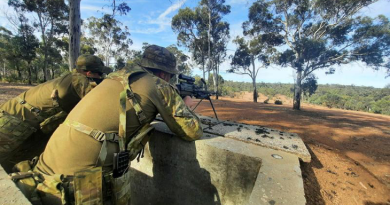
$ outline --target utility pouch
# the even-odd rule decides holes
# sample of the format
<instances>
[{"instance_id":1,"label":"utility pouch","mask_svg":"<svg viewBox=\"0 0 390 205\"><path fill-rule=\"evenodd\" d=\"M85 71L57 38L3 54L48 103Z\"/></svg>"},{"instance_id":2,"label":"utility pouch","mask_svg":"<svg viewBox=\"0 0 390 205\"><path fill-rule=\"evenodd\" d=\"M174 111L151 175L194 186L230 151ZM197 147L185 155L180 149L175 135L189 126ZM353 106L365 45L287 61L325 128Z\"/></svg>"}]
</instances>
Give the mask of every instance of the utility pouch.
<instances>
[{"instance_id":1,"label":"utility pouch","mask_svg":"<svg viewBox=\"0 0 390 205\"><path fill-rule=\"evenodd\" d=\"M74 190L75 204L78 205L84 204L95 205L102 205L103 201L102 172L102 167L96 167L94 168L87 169L75 173L74 178Z\"/></svg>"},{"instance_id":2,"label":"utility pouch","mask_svg":"<svg viewBox=\"0 0 390 205\"><path fill-rule=\"evenodd\" d=\"M21 145L29 136L37 130L29 124L16 117L11 115L0 109L0 160Z\"/></svg>"},{"instance_id":3,"label":"utility pouch","mask_svg":"<svg viewBox=\"0 0 390 205\"><path fill-rule=\"evenodd\" d=\"M64 176L61 174L56 174L52 176L46 175L44 175L44 181L40 183L38 183L37 188L36 188L39 195L43 204L47 205L48 204L66 204L65 192L66 192L63 185Z\"/></svg>"},{"instance_id":4,"label":"utility pouch","mask_svg":"<svg viewBox=\"0 0 390 205\"><path fill-rule=\"evenodd\" d=\"M115 178L114 177L111 179L112 203L116 205L126 205L130 204L131 192L130 193L131 188L130 183L130 171L128 171L119 177Z\"/></svg>"},{"instance_id":5,"label":"utility pouch","mask_svg":"<svg viewBox=\"0 0 390 205\"><path fill-rule=\"evenodd\" d=\"M40 127L43 133L46 134L50 134L55 131L62 122L63 124L63 122L67 116L67 113L63 111L62 111L48 118L42 122L40 123Z\"/></svg>"},{"instance_id":6,"label":"utility pouch","mask_svg":"<svg viewBox=\"0 0 390 205\"><path fill-rule=\"evenodd\" d=\"M113 166L113 178L117 178L122 176L122 175L128 171L129 167L130 160L129 153L128 151L121 151L118 153L114 153Z\"/></svg>"},{"instance_id":7,"label":"utility pouch","mask_svg":"<svg viewBox=\"0 0 390 205\"><path fill-rule=\"evenodd\" d=\"M154 126L153 128L149 123L147 123L136 133L133 136L130 141L127 145L127 149L129 150L130 156L130 161L134 160L137 156L141 154L141 152L148 141L149 141L150 137L154 130Z\"/></svg>"}]
</instances>

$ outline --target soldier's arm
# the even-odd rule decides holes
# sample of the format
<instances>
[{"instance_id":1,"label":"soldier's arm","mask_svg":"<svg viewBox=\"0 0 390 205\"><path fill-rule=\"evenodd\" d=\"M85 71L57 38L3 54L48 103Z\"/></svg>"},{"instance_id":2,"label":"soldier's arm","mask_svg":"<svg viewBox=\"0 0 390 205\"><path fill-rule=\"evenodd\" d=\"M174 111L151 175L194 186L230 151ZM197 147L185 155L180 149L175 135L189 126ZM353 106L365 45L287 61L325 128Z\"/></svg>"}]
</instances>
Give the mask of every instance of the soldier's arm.
<instances>
[{"instance_id":1,"label":"soldier's arm","mask_svg":"<svg viewBox=\"0 0 390 205\"><path fill-rule=\"evenodd\" d=\"M157 84L157 94L156 99L153 100L158 110L163 119L170 129L170 130L183 139L188 141L192 141L200 138L203 134L199 118L187 107L182 99L176 91L167 83Z\"/></svg>"},{"instance_id":2,"label":"soldier's arm","mask_svg":"<svg viewBox=\"0 0 390 205\"><path fill-rule=\"evenodd\" d=\"M93 88L88 79L88 78L83 75L79 74L73 74L72 79L72 85L75 90L77 94L80 98L81 99L93 89L91 88Z\"/></svg>"}]
</instances>

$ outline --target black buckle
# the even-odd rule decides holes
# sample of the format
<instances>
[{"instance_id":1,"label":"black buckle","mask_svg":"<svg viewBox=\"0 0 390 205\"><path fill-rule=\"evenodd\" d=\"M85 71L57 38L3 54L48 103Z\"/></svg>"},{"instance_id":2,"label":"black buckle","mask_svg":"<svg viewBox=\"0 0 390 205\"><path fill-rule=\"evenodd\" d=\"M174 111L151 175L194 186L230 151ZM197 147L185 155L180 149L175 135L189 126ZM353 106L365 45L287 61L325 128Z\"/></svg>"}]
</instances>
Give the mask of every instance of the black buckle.
<instances>
[{"instance_id":1,"label":"black buckle","mask_svg":"<svg viewBox=\"0 0 390 205\"><path fill-rule=\"evenodd\" d=\"M30 111L32 112L36 112L35 113L39 114L41 110L39 110L39 109L34 107L33 109L32 107Z\"/></svg>"},{"instance_id":2,"label":"black buckle","mask_svg":"<svg viewBox=\"0 0 390 205\"><path fill-rule=\"evenodd\" d=\"M20 101L20 104L25 104L26 102L27 101L24 100Z\"/></svg>"}]
</instances>

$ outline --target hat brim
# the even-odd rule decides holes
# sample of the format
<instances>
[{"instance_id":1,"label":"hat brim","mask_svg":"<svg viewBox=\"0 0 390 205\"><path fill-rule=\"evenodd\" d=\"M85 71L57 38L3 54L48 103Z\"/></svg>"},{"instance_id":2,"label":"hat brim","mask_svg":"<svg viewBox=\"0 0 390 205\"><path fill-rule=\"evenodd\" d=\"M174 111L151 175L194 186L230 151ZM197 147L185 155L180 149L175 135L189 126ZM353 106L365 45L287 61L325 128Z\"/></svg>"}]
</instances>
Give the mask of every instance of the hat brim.
<instances>
[{"instance_id":1,"label":"hat brim","mask_svg":"<svg viewBox=\"0 0 390 205\"><path fill-rule=\"evenodd\" d=\"M169 67L165 65L158 64L150 61L151 60L142 59L140 63L141 66L148 68L157 69L174 75L179 74L179 71L175 68Z\"/></svg>"}]
</instances>

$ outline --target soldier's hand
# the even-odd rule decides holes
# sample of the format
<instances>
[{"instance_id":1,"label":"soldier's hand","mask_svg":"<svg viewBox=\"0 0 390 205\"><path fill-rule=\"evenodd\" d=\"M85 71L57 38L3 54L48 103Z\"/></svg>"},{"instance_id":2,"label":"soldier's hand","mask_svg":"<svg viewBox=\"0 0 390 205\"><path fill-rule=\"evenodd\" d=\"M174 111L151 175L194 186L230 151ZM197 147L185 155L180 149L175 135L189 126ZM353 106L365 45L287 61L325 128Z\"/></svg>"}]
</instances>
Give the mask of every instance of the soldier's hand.
<instances>
[{"instance_id":1,"label":"soldier's hand","mask_svg":"<svg viewBox=\"0 0 390 205\"><path fill-rule=\"evenodd\" d=\"M184 103L188 106L186 107L190 107L190 109L193 105L193 101L191 97L189 96L187 96L183 98Z\"/></svg>"}]
</instances>

